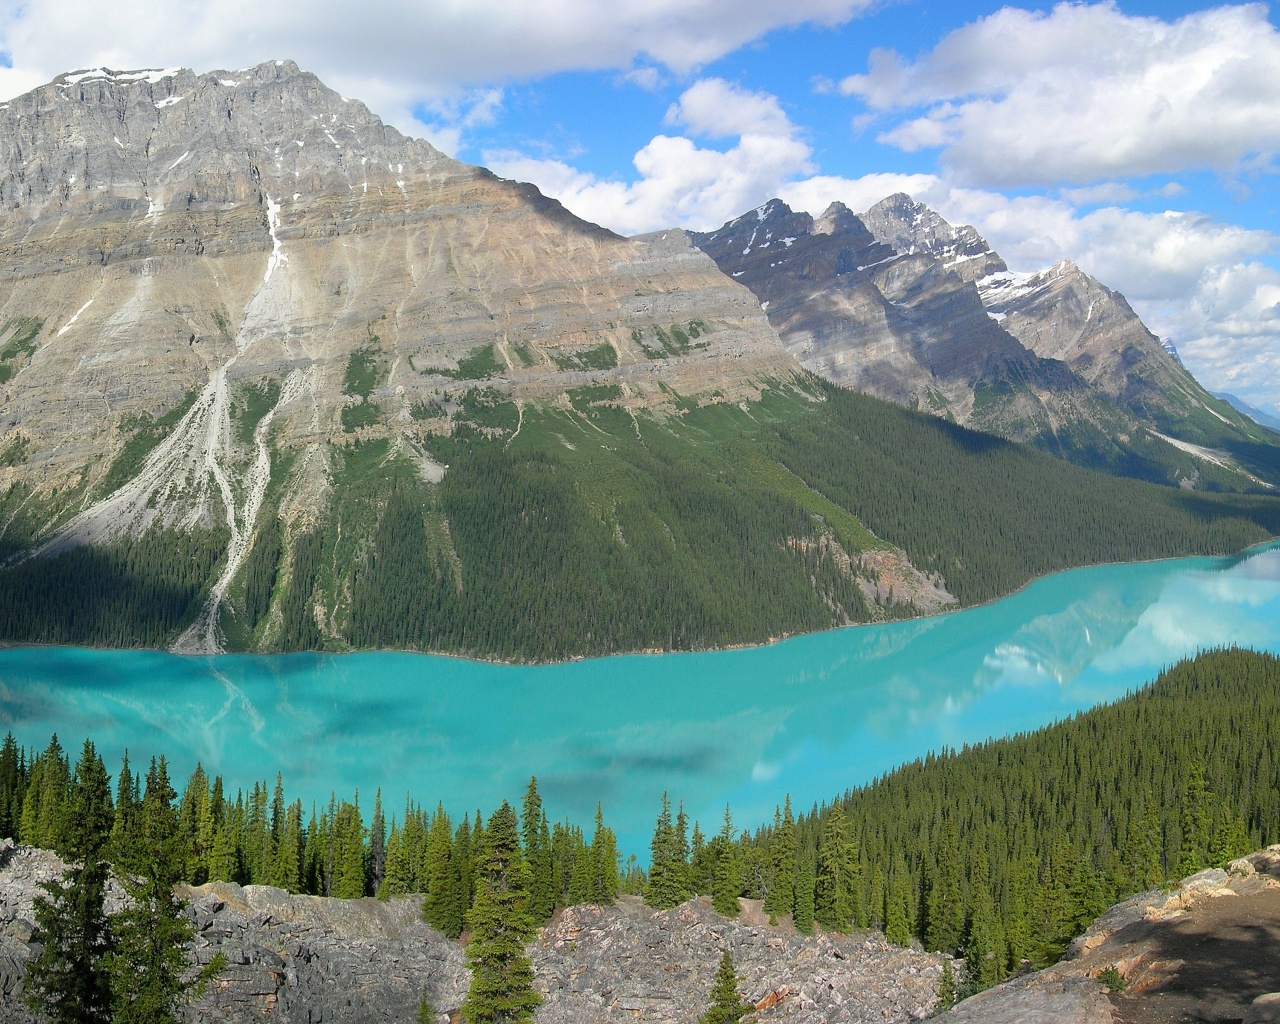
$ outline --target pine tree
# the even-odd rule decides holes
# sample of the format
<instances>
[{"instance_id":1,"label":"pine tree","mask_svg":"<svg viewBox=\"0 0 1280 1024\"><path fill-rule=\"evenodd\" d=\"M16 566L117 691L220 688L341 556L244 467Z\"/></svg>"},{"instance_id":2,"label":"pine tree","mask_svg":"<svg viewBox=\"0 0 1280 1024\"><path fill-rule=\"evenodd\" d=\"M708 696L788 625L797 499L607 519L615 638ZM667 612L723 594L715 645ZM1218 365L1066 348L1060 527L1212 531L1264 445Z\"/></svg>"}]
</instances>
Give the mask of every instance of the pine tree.
<instances>
[{"instance_id":1,"label":"pine tree","mask_svg":"<svg viewBox=\"0 0 1280 1024\"><path fill-rule=\"evenodd\" d=\"M529 873L529 911L534 921L540 923L549 920L554 910L558 895L555 880L555 873L550 844L543 841L543 829L546 819L538 789L536 777L530 777L522 805L521 832L524 854Z\"/></svg>"},{"instance_id":2,"label":"pine tree","mask_svg":"<svg viewBox=\"0 0 1280 1024\"><path fill-rule=\"evenodd\" d=\"M117 782L115 819L111 839L111 858L120 869L129 870L139 852L140 805L141 801L138 781L130 769L128 754L126 749Z\"/></svg>"},{"instance_id":3,"label":"pine tree","mask_svg":"<svg viewBox=\"0 0 1280 1024\"><path fill-rule=\"evenodd\" d=\"M514 1024L531 1020L540 1000L533 988L533 970L523 945L533 931L526 906L527 878L514 810L505 802L491 817L479 843L475 900L467 919L472 935L465 954L472 973L471 984L460 1011L467 1024Z\"/></svg>"},{"instance_id":4,"label":"pine tree","mask_svg":"<svg viewBox=\"0 0 1280 1024\"><path fill-rule=\"evenodd\" d=\"M771 915L786 915L793 912L795 899L794 884L797 836L789 793L785 801L785 806L780 816L776 815L777 826L770 838L770 861L772 869L772 879L762 909Z\"/></svg>"},{"instance_id":5,"label":"pine tree","mask_svg":"<svg viewBox=\"0 0 1280 1024\"><path fill-rule=\"evenodd\" d=\"M651 842L651 860L647 883L644 890L644 901L646 905L660 909L675 908L689 896L686 886L687 864L684 855L684 842L683 835L672 822L669 796L664 792L662 799L662 806ZM682 810L679 817L685 818Z\"/></svg>"},{"instance_id":6,"label":"pine tree","mask_svg":"<svg viewBox=\"0 0 1280 1024\"><path fill-rule=\"evenodd\" d=\"M176 795L170 783L164 758L152 762L141 807L139 866L137 876L122 879L131 900L112 922L114 948L108 959L111 976L115 1024L176 1024L177 1003L192 989L218 971L224 961L215 959L196 982L183 981L194 928L182 914L183 905L174 895L174 885L180 880L185 864L178 837L178 820L172 802Z\"/></svg>"},{"instance_id":7,"label":"pine tree","mask_svg":"<svg viewBox=\"0 0 1280 1024\"><path fill-rule=\"evenodd\" d=\"M387 837L385 816L382 805L380 788L376 791L374 810L370 828L367 863L368 877L366 881L365 891L369 895L377 895L380 891L386 868L386 845Z\"/></svg>"},{"instance_id":8,"label":"pine tree","mask_svg":"<svg viewBox=\"0 0 1280 1024\"><path fill-rule=\"evenodd\" d=\"M571 874L567 901L569 905L580 905L590 901L592 884L593 864L590 850L580 829L572 825L573 865Z\"/></svg>"},{"instance_id":9,"label":"pine tree","mask_svg":"<svg viewBox=\"0 0 1280 1024\"><path fill-rule=\"evenodd\" d=\"M845 933L853 926L855 909L860 901L860 870L856 845L850 840L846 819L838 803L828 815L818 844L815 883L815 917L826 929Z\"/></svg>"},{"instance_id":10,"label":"pine tree","mask_svg":"<svg viewBox=\"0 0 1280 1024\"><path fill-rule=\"evenodd\" d=\"M895 866L889 890L885 931L886 939L896 945L907 946L911 944L913 933L911 914L911 880L905 865L899 861Z\"/></svg>"},{"instance_id":11,"label":"pine tree","mask_svg":"<svg viewBox=\"0 0 1280 1024\"><path fill-rule=\"evenodd\" d=\"M604 824L602 805L598 802L595 816L593 837L590 848L592 869L591 880L590 902L602 906L615 904L619 891L618 854L616 837L612 829Z\"/></svg>"},{"instance_id":12,"label":"pine tree","mask_svg":"<svg viewBox=\"0 0 1280 1024\"><path fill-rule=\"evenodd\" d=\"M1193 874L1208 864L1210 835L1213 822L1211 807L1212 800L1206 780L1204 762L1199 758L1192 758L1182 800L1182 829L1179 871L1183 877Z\"/></svg>"},{"instance_id":13,"label":"pine tree","mask_svg":"<svg viewBox=\"0 0 1280 1024\"><path fill-rule=\"evenodd\" d=\"M942 969L938 992L938 1010L944 1010L950 1008L956 1001L957 996L954 972L951 961L944 959Z\"/></svg>"},{"instance_id":14,"label":"pine tree","mask_svg":"<svg viewBox=\"0 0 1280 1024\"><path fill-rule=\"evenodd\" d=\"M960 888L959 841L954 822L947 817L942 823L934 851L936 866L928 889L926 943L929 949L951 953L959 947L964 923L964 907Z\"/></svg>"},{"instance_id":15,"label":"pine tree","mask_svg":"<svg viewBox=\"0 0 1280 1024\"><path fill-rule=\"evenodd\" d=\"M728 950L722 953L711 995L711 1001L708 1009L699 1019L699 1024L737 1024L755 1010L755 1006L743 1000L739 990L739 979Z\"/></svg>"},{"instance_id":16,"label":"pine tree","mask_svg":"<svg viewBox=\"0 0 1280 1024\"><path fill-rule=\"evenodd\" d=\"M794 925L801 934L811 934L814 921L814 880L815 868L812 862L800 859L797 863L794 885L795 898L794 911Z\"/></svg>"},{"instance_id":17,"label":"pine tree","mask_svg":"<svg viewBox=\"0 0 1280 1024\"><path fill-rule=\"evenodd\" d=\"M726 803L722 828L713 842L718 848L714 863L713 892L713 906L717 912L729 917L737 917L740 912L739 897L742 881L737 848L734 842L734 833L730 808Z\"/></svg>"},{"instance_id":18,"label":"pine tree","mask_svg":"<svg viewBox=\"0 0 1280 1024\"><path fill-rule=\"evenodd\" d=\"M1233 860L1249 852L1252 847L1243 818L1232 810L1228 803L1223 802L1215 826L1209 850L1209 863L1214 866L1224 868Z\"/></svg>"},{"instance_id":19,"label":"pine tree","mask_svg":"<svg viewBox=\"0 0 1280 1024\"><path fill-rule=\"evenodd\" d=\"M65 871L61 880L41 883L46 895L37 897L34 904L37 929L33 939L41 944L42 953L27 965L27 1004L56 1024L104 1024L111 1019L111 991L107 960L110 953L110 930L105 911L105 892L110 868L103 858L110 835L112 815L109 778L91 742L86 740L74 775L64 838L66 853L78 863Z\"/></svg>"},{"instance_id":20,"label":"pine tree","mask_svg":"<svg viewBox=\"0 0 1280 1024\"><path fill-rule=\"evenodd\" d=\"M713 860L699 823L695 820L691 837L689 870L687 875L689 891L695 895L702 895L710 892L713 884L714 870Z\"/></svg>"},{"instance_id":21,"label":"pine tree","mask_svg":"<svg viewBox=\"0 0 1280 1024\"><path fill-rule=\"evenodd\" d=\"M869 919L868 923L871 928L884 930L886 924L886 911L885 907L887 894L884 873L880 864L876 863L873 869L868 898Z\"/></svg>"},{"instance_id":22,"label":"pine tree","mask_svg":"<svg viewBox=\"0 0 1280 1024\"><path fill-rule=\"evenodd\" d=\"M425 845L425 861L423 870L426 893L423 903L423 914L426 921L449 937L454 938L461 934L465 907L460 904L454 878L453 863L453 831L452 824L442 804L438 804L428 830Z\"/></svg>"}]
</instances>

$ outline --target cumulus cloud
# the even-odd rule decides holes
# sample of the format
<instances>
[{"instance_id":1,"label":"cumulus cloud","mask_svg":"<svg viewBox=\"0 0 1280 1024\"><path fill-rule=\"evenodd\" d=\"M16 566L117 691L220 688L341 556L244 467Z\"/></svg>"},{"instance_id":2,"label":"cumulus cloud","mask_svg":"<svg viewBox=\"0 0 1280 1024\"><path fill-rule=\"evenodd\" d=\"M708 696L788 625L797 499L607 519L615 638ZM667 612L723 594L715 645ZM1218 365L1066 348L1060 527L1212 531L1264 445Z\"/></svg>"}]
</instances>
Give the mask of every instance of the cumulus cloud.
<instances>
[{"instance_id":1,"label":"cumulus cloud","mask_svg":"<svg viewBox=\"0 0 1280 1024\"><path fill-rule=\"evenodd\" d=\"M684 74L776 28L812 23L835 26L864 10L873 0L678 0L470 0L383 0L374 4L343 0L188 0L159 4L134 0L29 0L0 8L0 46L14 66L0 74L0 85L11 97L63 71L100 65L119 69L183 65L200 71L242 67L271 59L292 58L347 95L358 96L393 123L409 128L415 101L464 89L571 70L627 69L636 62L653 64Z\"/></svg>"},{"instance_id":2,"label":"cumulus cloud","mask_svg":"<svg viewBox=\"0 0 1280 1024\"><path fill-rule=\"evenodd\" d=\"M922 174L874 173L855 178L825 175L818 175L782 184L776 194L794 210L805 211L817 217L833 202L840 202L854 212L862 212L882 199L896 193L905 193L929 205L947 198L949 190L936 175Z\"/></svg>"},{"instance_id":3,"label":"cumulus cloud","mask_svg":"<svg viewBox=\"0 0 1280 1024\"><path fill-rule=\"evenodd\" d=\"M1233 171L1242 166L1266 166L1280 150L1280 36L1261 4L1211 8L1173 21L1125 15L1113 2L1094 4L1059 3L1048 13L1008 7L948 34L932 51L912 63L890 50L872 51L867 73L849 76L840 83L841 91L894 118L912 112L880 134L879 140L907 151L939 148L944 169L957 181L996 187L1051 186L1201 168Z\"/></svg>"},{"instance_id":4,"label":"cumulus cloud","mask_svg":"<svg viewBox=\"0 0 1280 1024\"><path fill-rule=\"evenodd\" d=\"M717 77L695 81L667 111L666 123L707 139L736 138L736 142L725 150L701 146L687 135L657 135L632 159L639 177L633 182L602 180L558 160L534 158L517 152L486 152L483 159L499 175L531 181L577 214L627 235L676 226L707 230L777 194L781 183L812 171L811 150L774 96L741 88Z\"/></svg>"}]
</instances>

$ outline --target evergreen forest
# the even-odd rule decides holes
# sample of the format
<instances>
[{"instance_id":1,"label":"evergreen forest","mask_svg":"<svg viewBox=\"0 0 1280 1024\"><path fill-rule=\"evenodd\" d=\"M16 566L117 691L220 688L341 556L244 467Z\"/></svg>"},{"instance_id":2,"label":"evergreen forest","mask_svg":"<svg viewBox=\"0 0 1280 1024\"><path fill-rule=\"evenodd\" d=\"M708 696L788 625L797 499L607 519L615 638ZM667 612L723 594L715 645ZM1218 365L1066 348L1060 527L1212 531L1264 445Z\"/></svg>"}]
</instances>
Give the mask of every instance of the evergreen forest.
<instances>
[{"instance_id":1,"label":"evergreen forest","mask_svg":"<svg viewBox=\"0 0 1280 1024\"><path fill-rule=\"evenodd\" d=\"M638 650L691 650L749 643L846 624L918 614L908 594L876 593L862 555L896 547L965 606L1007 595L1039 575L1078 565L1199 554L1227 554L1280 534L1280 499L1261 495L1188 492L1084 470L1032 450L808 378L770 386L753 405L698 404L675 397L678 415L627 410L612 384L577 388L560 404L515 403L494 388L474 387L464 393L448 433L426 433L414 446L363 436L331 449L331 499L307 518L285 520L275 512L288 479L288 459L279 456L249 551L222 605L221 631L227 650L410 649L506 660L546 661ZM225 561L226 531L186 533L158 526L137 540L22 559L22 550L39 538L38 498L16 485L0 498L5 565L0 570L0 640L110 646L165 646L194 618ZM438 483L425 483L419 469L426 452L448 471Z\"/></svg>"},{"instance_id":2,"label":"evergreen forest","mask_svg":"<svg viewBox=\"0 0 1280 1024\"><path fill-rule=\"evenodd\" d=\"M453 938L467 931L493 942L492 957L515 957L511 944L565 905L612 902L626 892L664 909L701 894L725 915L737 915L741 898L761 899L766 912L802 931L880 928L895 943L915 942L965 958L969 988L987 987L1024 965L1045 966L1109 903L1280 840L1280 657L1227 648L1180 663L1128 697L1028 734L930 754L820 806L796 813L788 800L771 820L740 831L729 808L709 836L664 794L644 871L633 856L624 861L600 807L591 826L549 820L533 778L516 808L506 802L486 820L478 812L453 818L439 801L431 811L411 800L388 817L379 793L362 808L359 795L310 807L286 797L282 777L234 792L196 765L179 796L160 755L140 775L126 757L112 787L91 740L74 768L56 736L43 749L25 749L9 735L0 748L0 834L74 858L87 844L120 871L142 872L158 847L170 851L172 879L237 881L343 898L418 895L426 921ZM511 891L484 882L489 877L515 880Z\"/></svg>"}]
</instances>

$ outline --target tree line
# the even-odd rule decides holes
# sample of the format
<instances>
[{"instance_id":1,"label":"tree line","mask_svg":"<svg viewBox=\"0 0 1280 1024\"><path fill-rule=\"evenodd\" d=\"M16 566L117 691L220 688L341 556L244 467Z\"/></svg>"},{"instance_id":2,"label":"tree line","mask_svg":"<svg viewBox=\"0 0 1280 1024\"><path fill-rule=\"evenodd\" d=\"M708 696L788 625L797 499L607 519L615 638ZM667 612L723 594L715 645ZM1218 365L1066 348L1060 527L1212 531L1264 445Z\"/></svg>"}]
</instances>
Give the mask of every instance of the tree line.
<instances>
[{"instance_id":1,"label":"tree line","mask_svg":"<svg viewBox=\"0 0 1280 1024\"><path fill-rule=\"evenodd\" d=\"M1056 960L1072 937L1113 901L1280 840L1280 658L1232 648L1206 653L1173 667L1129 697L1028 734L929 755L798 815L788 801L755 830L739 831L729 809L710 838L664 795L655 824L647 872L632 858L622 866L615 838L598 807L590 840L578 825L549 821L533 778L517 811L506 802L489 816L451 818L439 803L431 813L412 801L388 824L379 794L367 825L358 797L312 807L305 823L302 801L286 799L281 779L230 795L198 765L180 796L171 787L164 758L153 759L143 779L124 760L113 790L90 740L74 770L55 736L42 751L26 751L10 735L0 746L0 832L83 863L68 887L99 885L92 872L109 863L127 877L154 879L153 903L166 883L226 880L339 897L420 895L424 919L452 938L471 932L468 955L492 987L525 971L515 951L557 908L587 902L610 904L622 893L640 894L652 907L667 908L702 894L724 915L737 915L742 898L760 899L774 920L789 918L799 931L878 928L897 943L915 942L965 958L970 988L991 985L1026 964L1040 966Z\"/></svg>"},{"instance_id":2,"label":"tree line","mask_svg":"<svg viewBox=\"0 0 1280 1024\"><path fill-rule=\"evenodd\" d=\"M665 801L655 828L644 900L654 906L672 907L695 894L709 895L722 913L737 914L737 896L762 899L767 913L790 916L802 933L816 923L835 932L872 926L900 945L913 941L966 959L971 988L988 987L1024 965L1045 966L1058 958L1072 939L1111 903L1280 840L1280 658L1234 648L1206 653L1171 668L1133 695L1032 733L926 756L796 817L788 800L769 824L735 836L727 809L723 828L709 842Z\"/></svg>"}]
</instances>

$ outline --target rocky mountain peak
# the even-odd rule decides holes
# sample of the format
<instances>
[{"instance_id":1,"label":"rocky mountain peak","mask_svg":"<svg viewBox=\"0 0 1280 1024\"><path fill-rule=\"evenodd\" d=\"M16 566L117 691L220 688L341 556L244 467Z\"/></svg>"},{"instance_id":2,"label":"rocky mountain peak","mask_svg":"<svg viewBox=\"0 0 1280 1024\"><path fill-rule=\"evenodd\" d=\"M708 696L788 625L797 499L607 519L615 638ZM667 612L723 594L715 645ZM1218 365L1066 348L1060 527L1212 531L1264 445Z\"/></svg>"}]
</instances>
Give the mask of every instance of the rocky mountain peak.
<instances>
[{"instance_id":1,"label":"rocky mountain peak","mask_svg":"<svg viewBox=\"0 0 1280 1024\"><path fill-rule=\"evenodd\" d=\"M941 260L945 268L956 273L965 281L975 281L984 276L1007 269L1004 263L972 226L966 225L955 227L933 210L904 193L897 193L882 200L861 215L861 219L876 241L889 245L900 254L927 253Z\"/></svg>"},{"instance_id":2,"label":"rocky mountain peak","mask_svg":"<svg viewBox=\"0 0 1280 1024\"><path fill-rule=\"evenodd\" d=\"M182 68L122 71L100 68L72 72L0 106L0 210L32 217L49 207L130 205L151 217L174 202L187 206L239 202L265 191L275 200L324 187L337 174L361 188L374 168L402 177L406 167L419 172L456 164L424 141L407 139L358 102L345 99L293 62L280 60L233 72L217 71L201 74Z\"/></svg>"},{"instance_id":3,"label":"rocky mountain peak","mask_svg":"<svg viewBox=\"0 0 1280 1024\"><path fill-rule=\"evenodd\" d=\"M741 251L743 255L749 255L750 249L766 247L776 242L787 247L798 238L806 236L813 230L813 218L805 212L795 212L784 202L776 198L728 222L713 232L695 233L693 237L702 240L697 243L705 252L710 248L728 251Z\"/></svg>"},{"instance_id":4,"label":"rocky mountain peak","mask_svg":"<svg viewBox=\"0 0 1280 1024\"><path fill-rule=\"evenodd\" d=\"M827 208L814 222L813 229L813 234L827 234L831 235L857 231L866 233L866 227L858 217L841 202L833 202Z\"/></svg>"}]
</instances>

